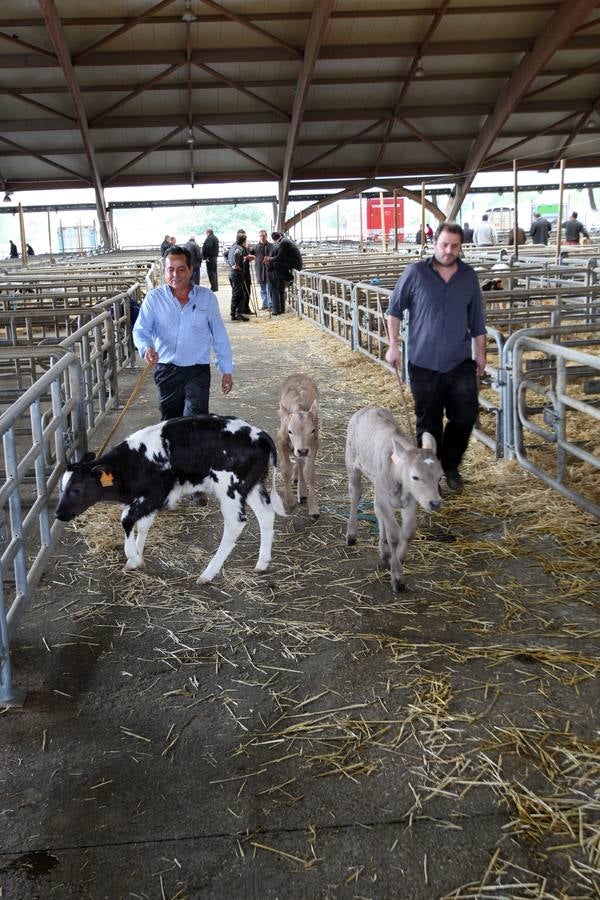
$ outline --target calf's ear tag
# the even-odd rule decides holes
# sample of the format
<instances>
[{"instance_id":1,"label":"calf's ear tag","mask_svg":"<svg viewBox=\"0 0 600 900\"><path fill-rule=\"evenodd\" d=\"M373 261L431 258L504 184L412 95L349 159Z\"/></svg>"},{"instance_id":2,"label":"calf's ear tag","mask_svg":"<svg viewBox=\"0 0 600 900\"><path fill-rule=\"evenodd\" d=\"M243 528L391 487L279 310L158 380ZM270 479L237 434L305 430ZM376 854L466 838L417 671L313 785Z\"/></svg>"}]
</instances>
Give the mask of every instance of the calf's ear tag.
<instances>
[{"instance_id":1,"label":"calf's ear tag","mask_svg":"<svg viewBox=\"0 0 600 900\"><path fill-rule=\"evenodd\" d=\"M102 471L100 478L100 482L103 487L108 487L114 485L114 478L113 474L108 472Z\"/></svg>"}]
</instances>

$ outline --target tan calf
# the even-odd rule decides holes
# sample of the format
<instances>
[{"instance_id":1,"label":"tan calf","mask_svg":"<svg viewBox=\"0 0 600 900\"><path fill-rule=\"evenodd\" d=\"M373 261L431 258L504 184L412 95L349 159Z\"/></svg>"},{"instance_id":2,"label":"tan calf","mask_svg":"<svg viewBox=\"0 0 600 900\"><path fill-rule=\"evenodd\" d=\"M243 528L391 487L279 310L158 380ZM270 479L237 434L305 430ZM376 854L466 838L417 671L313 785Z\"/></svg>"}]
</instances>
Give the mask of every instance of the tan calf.
<instances>
[{"instance_id":1,"label":"tan calf","mask_svg":"<svg viewBox=\"0 0 600 900\"><path fill-rule=\"evenodd\" d=\"M347 545L356 544L358 517L358 505L361 494L361 475L367 477L374 487L374 509L379 529L379 549L381 562L391 570L391 585L394 592L403 591L405 586L403 563L416 530L416 512L417 504L428 512L439 510L443 503L438 489L443 470L436 456L435 438L427 432L422 435L423 448L418 448L402 431L390 411L383 408L364 408L353 414L348 423L346 450L346 462L351 506L347 529ZM401 508L402 526L398 524L395 513Z\"/></svg>"},{"instance_id":2,"label":"tan calf","mask_svg":"<svg viewBox=\"0 0 600 900\"><path fill-rule=\"evenodd\" d=\"M311 378L299 373L289 376L283 383L280 394L280 425L276 436L281 472L284 484L284 501L288 510L295 505L292 481L297 480L297 500L300 504L307 497L308 513L315 519L319 517L319 507L315 487L315 460L318 447L318 421L319 411L317 386Z\"/></svg>"}]
</instances>

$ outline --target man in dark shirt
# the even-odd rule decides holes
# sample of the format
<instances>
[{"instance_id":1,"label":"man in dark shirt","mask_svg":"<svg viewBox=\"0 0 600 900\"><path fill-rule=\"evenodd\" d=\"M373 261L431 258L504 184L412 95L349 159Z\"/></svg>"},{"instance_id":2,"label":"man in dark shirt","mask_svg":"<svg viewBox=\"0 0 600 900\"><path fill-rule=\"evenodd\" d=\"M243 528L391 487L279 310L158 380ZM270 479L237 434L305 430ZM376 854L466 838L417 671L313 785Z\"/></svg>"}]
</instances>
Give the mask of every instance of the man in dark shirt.
<instances>
[{"instance_id":1,"label":"man in dark shirt","mask_svg":"<svg viewBox=\"0 0 600 900\"><path fill-rule=\"evenodd\" d=\"M184 245L190 253L192 264L192 282L197 285L200 283L200 271L202 259L202 253L200 247L195 240L195 236L191 236L189 240Z\"/></svg>"},{"instance_id":2,"label":"man in dark shirt","mask_svg":"<svg viewBox=\"0 0 600 900\"><path fill-rule=\"evenodd\" d=\"M538 212L533 212L533 221L530 230L530 234L534 244L541 245L548 245L549 235L551 228L551 223Z\"/></svg>"},{"instance_id":3,"label":"man in dark shirt","mask_svg":"<svg viewBox=\"0 0 600 900\"><path fill-rule=\"evenodd\" d=\"M484 307L477 276L471 267L460 259L463 232L461 226L453 222L444 222L438 228L434 237L434 256L408 266L394 288L388 309L390 346L385 359L396 368L400 362L398 339L400 323L406 310L409 314L408 355L410 384L415 406L418 443L426 430L435 437L437 450L449 489L461 491L463 483L459 470L478 413L478 393L477 376L484 373L486 364ZM475 340L475 360L472 359L471 340Z\"/></svg>"},{"instance_id":4,"label":"man in dark shirt","mask_svg":"<svg viewBox=\"0 0 600 900\"><path fill-rule=\"evenodd\" d=\"M468 222L464 222L463 231L464 236L463 241L465 243L473 243L474 237L474 229L470 226Z\"/></svg>"},{"instance_id":5,"label":"man in dark shirt","mask_svg":"<svg viewBox=\"0 0 600 900\"><path fill-rule=\"evenodd\" d=\"M266 229L259 230L259 240L252 249L255 259L255 263L256 279L261 291L262 309L267 309L271 307L268 284L268 275L264 260L271 253L273 246L268 240Z\"/></svg>"},{"instance_id":6,"label":"man in dark shirt","mask_svg":"<svg viewBox=\"0 0 600 900\"><path fill-rule=\"evenodd\" d=\"M205 241L202 246L202 257L206 262L206 268L211 290L215 292L218 290L218 285L217 262L219 254L219 239L215 236L212 228L207 228Z\"/></svg>"},{"instance_id":7,"label":"man in dark shirt","mask_svg":"<svg viewBox=\"0 0 600 900\"><path fill-rule=\"evenodd\" d=\"M162 258L166 251L171 245L170 237L169 235L165 235L163 240L160 246L160 252Z\"/></svg>"},{"instance_id":8,"label":"man in dark shirt","mask_svg":"<svg viewBox=\"0 0 600 900\"><path fill-rule=\"evenodd\" d=\"M565 244L579 244L581 236L585 237L589 237L588 233L580 221L578 221L578 212L573 212L568 220L567 220L561 224L565 229Z\"/></svg>"},{"instance_id":9,"label":"man in dark shirt","mask_svg":"<svg viewBox=\"0 0 600 900\"><path fill-rule=\"evenodd\" d=\"M255 259L249 252L246 245L247 237L245 231L241 229L236 233L236 242L229 248L227 261L229 268L229 278L232 290L231 301L231 321L247 322L248 318L244 313L247 298L246 279L246 263Z\"/></svg>"}]
</instances>

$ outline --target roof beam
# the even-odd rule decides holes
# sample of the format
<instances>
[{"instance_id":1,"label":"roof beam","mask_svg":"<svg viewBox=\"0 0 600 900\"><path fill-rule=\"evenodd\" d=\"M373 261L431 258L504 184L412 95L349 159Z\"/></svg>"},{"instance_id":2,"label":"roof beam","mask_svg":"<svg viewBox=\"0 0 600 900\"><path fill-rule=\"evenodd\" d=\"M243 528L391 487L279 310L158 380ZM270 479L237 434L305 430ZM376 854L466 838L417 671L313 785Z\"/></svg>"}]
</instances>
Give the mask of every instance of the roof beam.
<instances>
[{"instance_id":1,"label":"roof beam","mask_svg":"<svg viewBox=\"0 0 600 900\"><path fill-rule=\"evenodd\" d=\"M571 72L548 83L538 88L528 92L524 95L524 99L530 98L567 82L575 78L583 76L587 74L592 74L597 71L600 64L600 60L596 60L595 62L574 72Z\"/></svg>"},{"instance_id":2,"label":"roof beam","mask_svg":"<svg viewBox=\"0 0 600 900\"><path fill-rule=\"evenodd\" d=\"M495 13L546 12L554 12L558 5L557 0L546 0L546 2L529 2L521 4L509 3L499 3L494 5L452 6L449 11L449 15L462 16L481 15L491 11ZM331 19L378 19L387 18L394 19L435 15L436 7L414 7L402 6L377 9L347 10L337 10L332 13ZM106 27L112 25L126 25L132 20L126 16L112 15L103 16L93 15L88 17L76 16L64 16L63 27L94 25ZM260 11L247 13L245 17L247 22L270 21L280 21L289 22L310 20L310 13L303 10L291 10L286 12ZM0 27L30 27L39 28L43 23L38 19L21 17L7 18L0 17ZM203 23L215 23L226 21L232 17L218 13L214 15L196 15L196 21ZM181 20L181 16L167 15L156 19L156 24L168 25Z\"/></svg>"},{"instance_id":3,"label":"roof beam","mask_svg":"<svg viewBox=\"0 0 600 900\"><path fill-rule=\"evenodd\" d=\"M533 38L494 38L488 39L445 41L433 41L428 48L427 55L432 57L455 56L462 57L489 54L503 54L528 53L534 44ZM320 46L319 60L385 59L412 58L418 53L419 44L386 42L373 44L339 44ZM209 46L195 49L193 61L222 63L296 61L297 54L280 47L228 47ZM83 58L78 65L96 67L156 65L158 59L164 64L172 64L180 62L186 57L182 50L158 48L154 50L111 51L94 52ZM1 54L0 59L0 68L52 67L58 64L51 54L44 58L29 54ZM560 49L578 51L598 51L600 47L600 34L571 36Z\"/></svg>"},{"instance_id":4,"label":"roof beam","mask_svg":"<svg viewBox=\"0 0 600 900\"><path fill-rule=\"evenodd\" d=\"M488 116L492 113L491 103L479 104L420 106L405 107L400 114L402 118L413 119L450 118L454 116L462 118ZM286 126L280 116L269 111L256 111L247 113L195 113L195 123L217 127L229 125L246 126L261 124ZM304 121L308 123L324 123L372 121L376 119L387 119L390 111L383 108L362 108L308 110L304 114ZM177 114L105 117L94 129L116 129L120 131L125 128L138 129L176 127L186 120L185 114ZM592 110L592 100L586 99L521 102L515 112L526 115L541 113L584 113ZM37 119L8 119L2 122L3 133L22 132L70 131L76 127L74 123L48 117Z\"/></svg>"},{"instance_id":5,"label":"roof beam","mask_svg":"<svg viewBox=\"0 0 600 900\"><path fill-rule=\"evenodd\" d=\"M302 58L302 53L298 48L294 47L276 36L253 24L251 17L238 15L225 8L213 0L199 0L206 6L221 14L228 19L237 23L259 35L267 41L278 45L295 54L298 58Z\"/></svg>"},{"instance_id":6,"label":"roof beam","mask_svg":"<svg viewBox=\"0 0 600 900\"><path fill-rule=\"evenodd\" d=\"M0 32L0 39L3 39L20 47L22 47L28 50L33 50L34 53L42 55L51 60L56 61L55 54L49 51L44 48L25 41L12 34L10 35Z\"/></svg>"},{"instance_id":7,"label":"roof beam","mask_svg":"<svg viewBox=\"0 0 600 900\"><path fill-rule=\"evenodd\" d=\"M196 184L205 184L246 183L264 181L264 170L255 167L244 171L235 169L216 172L207 170L196 173ZM325 188L330 188L333 178L339 178L344 185L348 184L348 179L368 179L372 174L366 166L361 168L312 171L306 174L306 182L295 185L296 190L314 187L315 181ZM76 188L89 187L89 183L80 178L46 180L29 178L25 179L10 178L10 192L33 190L66 190ZM130 187L139 186L148 188L155 185L172 185L181 184L185 181L187 173L183 171L133 176L120 176L111 183L111 187ZM414 172L414 165L401 167L393 171L385 171L382 178L377 179L375 187L389 179L400 178L406 184ZM424 166L419 168L421 175L447 184L452 182L453 176L443 172L440 167ZM600 166L600 152L584 157L565 159L567 168L586 166ZM521 164L519 170L551 168L554 159L553 155L545 158L539 158L530 165ZM507 173L513 170L505 163L499 163L488 170Z\"/></svg>"},{"instance_id":8,"label":"roof beam","mask_svg":"<svg viewBox=\"0 0 600 900\"><path fill-rule=\"evenodd\" d=\"M294 169L294 175L297 177L300 172L319 161L336 152L349 144L358 143L363 136L372 131L383 123L386 119L379 119L359 132L331 147L327 150L303 165ZM300 146L303 142L298 141L297 146Z\"/></svg>"},{"instance_id":9,"label":"roof beam","mask_svg":"<svg viewBox=\"0 0 600 900\"><path fill-rule=\"evenodd\" d=\"M117 101L89 120L89 124L92 128L95 125L109 114L114 112L131 101L150 87L155 85L183 67L184 63L177 65L173 65L155 77L145 84L139 86L126 96Z\"/></svg>"},{"instance_id":10,"label":"roof beam","mask_svg":"<svg viewBox=\"0 0 600 900\"><path fill-rule=\"evenodd\" d=\"M487 156L486 160L486 164L496 159L502 155L505 159L507 154L511 153L514 149L540 137L550 134L556 134L556 128L571 120L575 114L571 113L544 129L528 135L501 149L493 154ZM507 137L505 134L503 137Z\"/></svg>"},{"instance_id":11,"label":"roof beam","mask_svg":"<svg viewBox=\"0 0 600 900\"><path fill-rule=\"evenodd\" d=\"M0 142L17 150L22 154L36 159L50 166L66 173L80 178L86 182L88 186L91 185L91 179L87 178L76 171L60 164L18 143L13 141L0 134Z\"/></svg>"},{"instance_id":12,"label":"roof beam","mask_svg":"<svg viewBox=\"0 0 600 900\"><path fill-rule=\"evenodd\" d=\"M288 231L300 221L315 213L316 211L341 200L353 198L364 191L376 186L380 188L385 188L385 184L375 183L375 179L371 178L361 182L357 183L336 193L322 198L310 206L305 208L283 223L283 230ZM391 189L396 191L398 195L412 200L421 205L421 194L395 185ZM426 199L425 206L439 221L443 221L444 215L441 209L434 203Z\"/></svg>"},{"instance_id":13,"label":"roof beam","mask_svg":"<svg viewBox=\"0 0 600 900\"><path fill-rule=\"evenodd\" d=\"M287 121L291 118L287 112L269 101L249 90L242 84L227 77L216 70L204 64L197 61L193 61L193 65L210 75L218 82L223 83L245 95L251 98L255 101L270 108Z\"/></svg>"},{"instance_id":14,"label":"roof beam","mask_svg":"<svg viewBox=\"0 0 600 900\"><path fill-rule=\"evenodd\" d=\"M446 214L449 219L455 218L461 206L466 194L486 156L510 116L515 110L528 88L555 52L564 45L577 26L581 24L596 7L598 0L563 0L559 8L549 20L537 39L531 51L524 56L498 98L493 113L489 116L472 148L465 165L464 177L457 183L455 196L446 207Z\"/></svg>"},{"instance_id":15,"label":"roof beam","mask_svg":"<svg viewBox=\"0 0 600 900\"><path fill-rule=\"evenodd\" d=\"M231 150L245 159L251 162L278 180L279 175L275 170L248 154L241 150L237 144L233 144L222 137L216 134L198 123L194 123L194 127L213 139L219 144ZM261 177L264 181L264 176Z\"/></svg>"},{"instance_id":16,"label":"roof beam","mask_svg":"<svg viewBox=\"0 0 600 900\"><path fill-rule=\"evenodd\" d=\"M184 125L170 131L170 132L158 141L140 153L134 158L116 170L104 181L105 185L109 185L115 178L152 153L161 148L170 140L179 134L184 130ZM110 152L115 153L119 151L115 148L111 148ZM173 148L179 151L181 148Z\"/></svg>"},{"instance_id":17,"label":"roof beam","mask_svg":"<svg viewBox=\"0 0 600 900\"><path fill-rule=\"evenodd\" d=\"M282 175L279 190L279 225L284 221L295 153L309 88L319 54L320 48L335 0L315 0L312 14L305 42L304 58L298 76L289 130L288 129L286 148L284 155Z\"/></svg>"},{"instance_id":18,"label":"roof beam","mask_svg":"<svg viewBox=\"0 0 600 900\"><path fill-rule=\"evenodd\" d=\"M76 122L76 118L53 108L47 105L33 99L20 92L14 90L10 88L0 86L0 95L5 94L33 107L60 117L72 122Z\"/></svg>"},{"instance_id":19,"label":"roof beam","mask_svg":"<svg viewBox=\"0 0 600 900\"><path fill-rule=\"evenodd\" d=\"M136 26L146 21L162 9L172 4L176 0L163 0L145 12L129 20L121 27L80 51L73 56L73 63L78 64L80 60L94 51L134 28Z\"/></svg>"},{"instance_id":20,"label":"roof beam","mask_svg":"<svg viewBox=\"0 0 600 900\"><path fill-rule=\"evenodd\" d=\"M335 77L314 77L311 86L348 85L402 84L407 76L390 75L378 75ZM437 82L460 81L471 78L504 81L510 77L512 71L459 72L455 71L449 72L427 73L419 82L425 84ZM566 69L545 69L543 73L544 77L551 77L559 79L570 80L586 74L600 73L600 60L580 70ZM282 78L280 79L244 79L244 85L248 88L268 88L296 87L296 78ZM47 93L58 94L67 93L67 86L50 85L42 86L36 85L27 88L26 93L42 94ZM79 85L81 93L116 93L115 84L96 84ZM172 82L167 85L147 86L146 91L179 91L186 87L182 82ZM216 90L222 86L215 81L204 80L193 83L193 90ZM525 99L539 93L535 90L525 95Z\"/></svg>"},{"instance_id":21,"label":"roof beam","mask_svg":"<svg viewBox=\"0 0 600 900\"><path fill-rule=\"evenodd\" d=\"M380 148L374 166L374 174L376 175L381 164L397 118L404 98L412 82L420 60L431 43L433 36L445 13L451 0L442 0L440 6L436 12L419 47L410 64L408 72L395 103L393 113L388 122Z\"/></svg>"},{"instance_id":22,"label":"roof beam","mask_svg":"<svg viewBox=\"0 0 600 900\"><path fill-rule=\"evenodd\" d=\"M566 151L578 135L586 125L593 113L600 111L600 97L597 97L593 105L593 109L589 112L583 114L575 125L565 141L557 152L555 166L558 166Z\"/></svg>"},{"instance_id":23,"label":"roof beam","mask_svg":"<svg viewBox=\"0 0 600 900\"><path fill-rule=\"evenodd\" d=\"M85 109L76 79L73 66L60 19L54 0L38 0L44 16L48 33L63 71L75 110L95 193L97 210L101 235L105 248L112 247L108 217L100 175L91 138Z\"/></svg>"}]
</instances>

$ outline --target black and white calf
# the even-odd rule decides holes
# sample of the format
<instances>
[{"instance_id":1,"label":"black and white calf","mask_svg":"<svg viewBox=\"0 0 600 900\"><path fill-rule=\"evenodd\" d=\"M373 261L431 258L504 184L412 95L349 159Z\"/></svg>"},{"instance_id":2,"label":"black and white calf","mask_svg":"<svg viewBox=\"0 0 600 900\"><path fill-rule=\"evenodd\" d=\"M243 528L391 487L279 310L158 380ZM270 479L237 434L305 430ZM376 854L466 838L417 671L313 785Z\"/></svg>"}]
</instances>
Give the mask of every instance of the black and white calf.
<instances>
[{"instance_id":1,"label":"black and white calf","mask_svg":"<svg viewBox=\"0 0 600 900\"><path fill-rule=\"evenodd\" d=\"M219 501L224 521L224 530L218 550L198 579L199 583L209 582L214 578L233 549L246 524L246 503L254 511L260 527L260 547L256 571L264 572L270 564L275 514L285 515L283 504L275 488L277 458L275 445L270 435L238 418L210 414L172 419L141 429L99 458L89 453L79 462L69 465L61 483L61 495L55 514L59 520L70 521L98 501L115 501L124 505L121 519L125 533L124 551L127 558L126 569L137 569L143 565L143 551L148 532L160 508L174 508L183 496L201 492L214 494ZM264 484L270 461L273 465L272 488L269 495Z\"/></svg>"}]
</instances>

